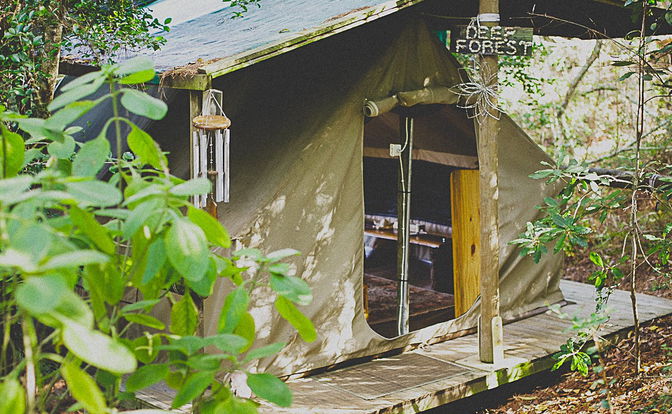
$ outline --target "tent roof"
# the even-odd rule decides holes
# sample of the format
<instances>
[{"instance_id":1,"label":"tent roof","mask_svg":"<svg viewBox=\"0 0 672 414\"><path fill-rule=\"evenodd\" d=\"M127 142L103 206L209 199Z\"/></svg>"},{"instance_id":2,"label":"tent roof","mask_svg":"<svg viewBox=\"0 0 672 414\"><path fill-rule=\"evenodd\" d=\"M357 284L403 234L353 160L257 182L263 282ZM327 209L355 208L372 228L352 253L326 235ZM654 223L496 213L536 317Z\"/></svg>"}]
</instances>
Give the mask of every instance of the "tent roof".
<instances>
[{"instance_id":1,"label":"tent roof","mask_svg":"<svg viewBox=\"0 0 672 414\"><path fill-rule=\"evenodd\" d=\"M227 5L220 0L192 0L186 8L183 0L160 0L148 6L160 20L170 17L174 20L170 32L162 34L168 41L160 51L148 52L160 73L182 67L181 78L196 79L201 76L200 82L181 82L186 89L205 89L211 79L287 52L413 6L412 11L425 15L436 29L447 29L456 24L465 24L478 13L478 0L387 0L261 0L260 7L251 6L241 17L233 18L237 9ZM622 0L519 0L501 2L501 16L503 25L533 26L536 34L590 38L601 32L613 37L621 37L637 27L631 20L631 10L624 8ZM671 33L671 27L663 22L659 25L658 32Z\"/></svg>"}]
</instances>

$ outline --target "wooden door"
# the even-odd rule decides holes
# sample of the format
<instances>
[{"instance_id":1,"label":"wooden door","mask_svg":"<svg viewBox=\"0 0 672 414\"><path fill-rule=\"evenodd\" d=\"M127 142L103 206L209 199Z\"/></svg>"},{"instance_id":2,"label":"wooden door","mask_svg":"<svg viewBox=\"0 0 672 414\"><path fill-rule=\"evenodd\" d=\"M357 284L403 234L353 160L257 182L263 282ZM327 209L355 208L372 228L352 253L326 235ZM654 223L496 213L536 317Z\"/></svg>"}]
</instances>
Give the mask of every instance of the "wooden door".
<instances>
[{"instance_id":1,"label":"wooden door","mask_svg":"<svg viewBox=\"0 0 672 414\"><path fill-rule=\"evenodd\" d=\"M451 175L451 208L454 290L455 314L456 318L463 314L469 309L480 294L480 236L479 201L479 170L456 170Z\"/></svg>"}]
</instances>

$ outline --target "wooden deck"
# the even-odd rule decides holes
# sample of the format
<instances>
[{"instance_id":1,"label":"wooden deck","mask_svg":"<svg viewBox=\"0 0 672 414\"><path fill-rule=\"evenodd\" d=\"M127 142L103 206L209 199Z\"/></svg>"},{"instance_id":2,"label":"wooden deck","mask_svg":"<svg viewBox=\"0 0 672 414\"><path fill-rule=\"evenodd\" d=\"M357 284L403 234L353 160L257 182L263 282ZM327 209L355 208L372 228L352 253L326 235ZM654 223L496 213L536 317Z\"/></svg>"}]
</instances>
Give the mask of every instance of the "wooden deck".
<instances>
[{"instance_id":1,"label":"wooden deck","mask_svg":"<svg viewBox=\"0 0 672 414\"><path fill-rule=\"evenodd\" d=\"M477 334L469 335L426 347L420 350L380 359L288 382L294 394L294 403L290 409L267 406L260 407L260 413L311 413L357 414L380 413L415 413L439 406L516 380L550 368L554 362L551 357L567 339L566 329L571 323L548 314L539 315L504 325L505 361L498 366L483 364L478 359ZM561 287L569 304L562 308L564 312L574 315L589 315L594 309L593 286L563 280ZM608 338L633 326L629 293L616 290L610 299L611 319L601 333ZM642 322L672 313L672 301L647 295L638 295L639 313ZM140 398L159 408L167 408L161 401L169 401L167 390L150 390Z\"/></svg>"}]
</instances>

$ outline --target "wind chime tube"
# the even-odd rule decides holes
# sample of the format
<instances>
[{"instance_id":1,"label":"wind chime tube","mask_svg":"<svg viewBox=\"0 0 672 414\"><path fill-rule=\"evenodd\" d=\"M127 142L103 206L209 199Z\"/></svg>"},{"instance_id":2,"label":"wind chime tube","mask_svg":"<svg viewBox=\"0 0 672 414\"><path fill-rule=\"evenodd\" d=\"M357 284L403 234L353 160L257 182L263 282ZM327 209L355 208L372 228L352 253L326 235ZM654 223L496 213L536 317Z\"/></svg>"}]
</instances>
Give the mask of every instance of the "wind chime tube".
<instances>
[{"instance_id":1,"label":"wind chime tube","mask_svg":"<svg viewBox=\"0 0 672 414\"><path fill-rule=\"evenodd\" d=\"M200 136L200 174L199 176L207 178L208 164L208 153L207 155L208 147L208 139L207 132L203 131ZM206 206L207 196L201 196L201 204L198 206L202 208Z\"/></svg>"},{"instance_id":2,"label":"wind chime tube","mask_svg":"<svg viewBox=\"0 0 672 414\"><path fill-rule=\"evenodd\" d=\"M224 188L223 200L225 203L229 203L230 183L230 130L226 129L224 132L224 180L223 186Z\"/></svg>"},{"instance_id":3,"label":"wind chime tube","mask_svg":"<svg viewBox=\"0 0 672 414\"><path fill-rule=\"evenodd\" d=\"M215 181L215 201L220 202L224 201L224 159L224 140L221 129L215 132L215 169L217 174Z\"/></svg>"},{"instance_id":4,"label":"wind chime tube","mask_svg":"<svg viewBox=\"0 0 672 414\"><path fill-rule=\"evenodd\" d=\"M199 135L197 131L194 131L193 134L192 150L191 154L192 160L192 178L196 178L200 176L200 156ZM201 195L193 195L193 204L197 207L201 206Z\"/></svg>"}]
</instances>

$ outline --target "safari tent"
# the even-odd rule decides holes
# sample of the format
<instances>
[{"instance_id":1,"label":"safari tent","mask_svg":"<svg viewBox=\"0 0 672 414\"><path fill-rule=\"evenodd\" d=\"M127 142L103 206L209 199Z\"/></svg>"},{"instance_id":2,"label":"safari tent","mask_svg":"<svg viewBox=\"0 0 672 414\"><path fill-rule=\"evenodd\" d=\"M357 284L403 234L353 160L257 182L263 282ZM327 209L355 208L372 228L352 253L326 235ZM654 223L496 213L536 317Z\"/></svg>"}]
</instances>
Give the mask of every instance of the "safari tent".
<instances>
[{"instance_id":1,"label":"safari tent","mask_svg":"<svg viewBox=\"0 0 672 414\"><path fill-rule=\"evenodd\" d=\"M234 237L237 247L254 247L267 251L290 247L302 253L291 261L298 275L313 288L314 301L301 309L314 322L319 339L305 344L280 317L272 316L272 302L258 296L254 313L261 343L288 342L282 353L261 361L259 368L284 376L299 376L441 342L445 343L475 331L479 314L479 207L477 135L474 119L460 106L456 86L468 79L437 34L447 23L439 16L458 16L463 23L476 14L472 2L395 1L382 3L374 0L265 2L241 19L228 20L232 12L215 1L203 1L201 14L190 10L179 16L163 50L150 54L163 74L159 91L170 104L169 114L164 120L144 125L169 153L171 171L186 178L192 171L192 118L201 112L204 90L215 89L223 92L222 108L230 120L230 201L218 205L216 215ZM548 305L564 301L560 286L561 255L546 255L538 265L509 244L539 212L534 207L557 190L527 176L550 158L505 114L501 114L499 135L500 310L505 323L543 312ZM397 269L398 191L410 192L410 238L407 253L411 332L398 336L399 280ZM203 332L215 334L218 314L230 285L222 280L203 306ZM390 144L410 145L412 157L406 164L390 154ZM159 13L170 13L175 1L165 0L152 6ZM539 2L542 8L568 13L567 5ZM582 2L600 10L610 2ZM64 66L73 74L82 68L72 63ZM549 26L557 33L575 27ZM405 166L412 179L401 183ZM518 4L503 15L517 13Z\"/></svg>"}]
</instances>

